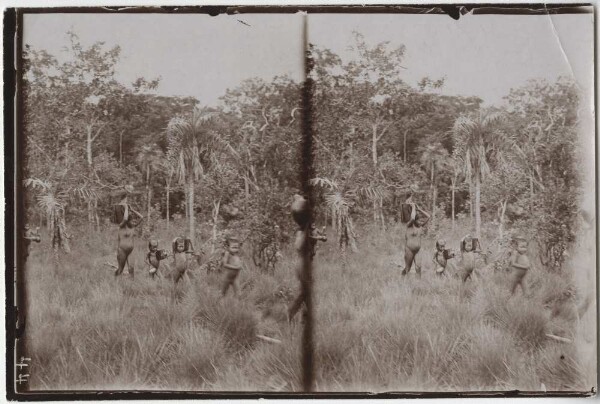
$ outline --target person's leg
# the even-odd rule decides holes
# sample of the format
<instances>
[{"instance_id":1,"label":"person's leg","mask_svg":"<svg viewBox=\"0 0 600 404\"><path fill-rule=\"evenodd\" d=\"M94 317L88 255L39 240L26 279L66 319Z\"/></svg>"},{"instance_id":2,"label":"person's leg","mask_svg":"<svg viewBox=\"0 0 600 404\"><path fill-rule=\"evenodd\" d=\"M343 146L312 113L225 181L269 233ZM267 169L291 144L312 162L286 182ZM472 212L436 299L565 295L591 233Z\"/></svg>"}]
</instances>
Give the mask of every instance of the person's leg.
<instances>
[{"instance_id":1,"label":"person's leg","mask_svg":"<svg viewBox=\"0 0 600 404\"><path fill-rule=\"evenodd\" d=\"M414 259L414 255L412 250L407 247L405 247L405 257L404 255L405 261L405 267L402 272L402 275L406 275L410 270Z\"/></svg>"},{"instance_id":2,"label":"person's leg","mask_svg":"<svg viewBox=\"0 0 600 404\"><path fill-rule=\"evenodd\" d=\"M222 289L222 296L225 296L231 284L231 282L229 270L225 273Z\"/></svg>"},{"instance_id":3,"label":"person's leg","mask_svg":"<svg viewBox=\"0 0 600 404\"><path fill-rule=\"evenodd\" d=\"M463 283L465 283L467 279L468 279L471 277L472 269L465 269L467 268L463 269L461 278Z\"/></svg>"},{"instance_id":4,"label":"person's leg","mask_svg":"<svg viewBox=\"0 0 600 404\"><path fill-rule=\"evenodd\" d=\"M229 282L226 280L225 280L222 287L221 294L224 297L226 294L228 290L229 286Z\"/></svg>"},{"instance_id":5,"label":"person's leg","mask_svg":"<svg viewBox=\"0 0 600 404\"><path fill-rule=\"evenodd\" d=\"M185 273L185 270L181 270L175 269L173 276L173 287L172 300L176 302L179 286L179 282L182 278Z\"/></svg>"},{"instance_id":6,"label":"person's leg","mask_svg":"<svg viewBox=\"0 0 600 404\"><path fill-rule=\"evenodd\" d=\"M136 261L135 263L135 258L133 252L134 251L131 251L128 256L127 260L129 272L133 280L134 276L134 272Z\"/></svg>"},{"instance_id":7,"label":"person's leg","mask_svg":"<svg viewBox=\"0 0 600 404\"><path fill-rule=\"evenodd\" d=\"M182 278L185 273L185 271L183 270L176 270L176 271L174 275L174 283L177 284Z\"/></svg>"},{"instance_id":8,"label":"person's leg","mask_svg":"<svg viewBox=\"0 0 600 404\"><path fill-rule=\"evenodd\" d=\"M117 257L118 267L115 272L115 276L119 276L123 271L127 262L127 253L123 250L120 248L118 248L117 253Z\"/></svg>"},{"instance_id":9,"label":"person's leg","mask_svg":"<svg viewBox=\"0 0 600 404\"><path fill-rule=\"evenodd\" d=\"M231 284L232 289L235 297L237 297L237 291L236 280L234 279Z\"/></svg>"},{"instance_id":10,"label":"person's leg","mask_svg":"<svg viewBox=\"0 0 600 404\"><path fill-rule=\"evenodd\" d=\"M417 278L421 278L421 255L418 254L420 249L416 249L414 253L414 257L413 261L414 263L417 276Z\"/></svg>"},{"instance_id":11,"label":"person's leg","mask_svg":"<svg viewBox=\"0 0 600 404\"><path fill-rule=\"evenodd\" d=\"M517 269L513 269L513 273L511 279L511 283L510 294L513 296L520 282L518 271Z\"/></svg>"},{"instance_id":12,"label":"person's leg","mask_svg":"<svg viewBox=\"0 0 600 404\"><path fill-rule=\"evenodd\" d=\"M526 274L524 274L520 282L522 290L524 297L529 297L528 289L526 283Z\"/></svg>"}]
</instances>

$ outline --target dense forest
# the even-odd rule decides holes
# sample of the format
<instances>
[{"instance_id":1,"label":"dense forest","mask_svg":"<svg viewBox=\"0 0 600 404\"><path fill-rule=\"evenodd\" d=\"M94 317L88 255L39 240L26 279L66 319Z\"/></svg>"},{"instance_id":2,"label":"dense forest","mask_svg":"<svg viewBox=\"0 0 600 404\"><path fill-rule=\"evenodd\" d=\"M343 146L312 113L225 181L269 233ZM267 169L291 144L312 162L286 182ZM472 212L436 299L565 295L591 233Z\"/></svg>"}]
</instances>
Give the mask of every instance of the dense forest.
<instances>
[{"instance_id":1,"label":"dense forest","mask_svg":"<svg viewBox=\"0 0 600 404\"><path fill-rule=\"evenodd\" d=\"M290 197L299 190L299 151L301 113L300 84L284 76L267 81L252 78L227 91L218 106L203 106L193 97L169 97L155 94L161 79L140 78L127 86L114 78L121 54L119 46L109 48L100 42L84 48L75 33L69 33L70 45L60 60L46 51L24 45L25 121L24 132L27 221L49 227L55 249L69 251L69 228L85 225L93 232L110 225L111 208L126 191L133 206L145 216L140 230L145 238L178 220L185 221L189 236L202 245L217 245L223 232L236 231L256 245L274 237L275 224L281 228L284 241L293 228L289 212ZM535 81L509 91L502 106L484 107L480 98L440 95L444 81L425 77L414 87L403 80L402 62L405 50L383 43L371 47L356 33L353 47L359 57L346 62L330 50L312 46L314 90L313 107L315 178L311 179L317 198L317 218L341 234L340 226L352 226L352 248L361 250L360 228L366 224L383 228L398 220L399 206L409 195L431 213L430 233L442 224L469 217L477 237L482 231L482 223L493 223L499 241L505 238L509 228L525 232L535 240L542 263L550 268L560 268L575 234L581 187L578 170L578 94L576 84L564 78L555 82Z\"/></svg>"}]
</instances>

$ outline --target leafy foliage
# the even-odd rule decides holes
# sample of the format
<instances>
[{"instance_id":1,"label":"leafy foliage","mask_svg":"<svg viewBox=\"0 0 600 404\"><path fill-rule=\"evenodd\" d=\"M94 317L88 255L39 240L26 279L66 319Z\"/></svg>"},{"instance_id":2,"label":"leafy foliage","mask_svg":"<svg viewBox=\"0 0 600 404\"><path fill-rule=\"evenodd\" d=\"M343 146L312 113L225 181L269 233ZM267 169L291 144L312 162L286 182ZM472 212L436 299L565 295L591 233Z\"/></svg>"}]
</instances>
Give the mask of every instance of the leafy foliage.
<instances>
[{"instance_id":1,"label":"leafy foliage","mask_svg":"<svg viewBox=\"0 0 600 404\"><path fill-rule=\"evenodd\" d=\"M154 94L161 80L140 77L128 86L115 80L121 49L97 43L85 48L74 33L68 33L67 58L61 61L44 50L25 46L25 129L28 187L38 197L36 204L29 203L29 212L64 218L64 223L86 221L95 229L108 214L114 197L127 193L133 205L145 203L148 220L162 212L165 219L184 214L188 219L190 238L209 239L214 246L227 232L239 233L259 249L275 240L288 240L294 228L288 212L290 196L299 190L298 159L302 112L299 84L284 75L268 81L253 77L228 90L217 107L207 108L191 97L165 97ZM424 77L416 87L403 80L405 48L383 43L372 46L357 32L351 51L355 57L345 60L330 50L311 46L315 67L312 73L315 84L313 124L314 128L316 177L312 181L316 196L316 219L330 222L340 237L355 246L355 224L375 223L383 227L398 216L400 203L410 196L421 205L431 207L435 226L447 216L465 215L474 204L475 228L478 233L482 217L496 221L501 235L507 226L529 229L540 245L543 263L560 266L574 237L576 208L581 190L576 163L577 153L578 94L574 84L563 78L554 83L535 81L509 92L505 107L482 109L480 98L439 95L443 80ZM203 234L206 226L195 229L195 220L209 224L209 234Z\"/></svg>"}]
</instances>

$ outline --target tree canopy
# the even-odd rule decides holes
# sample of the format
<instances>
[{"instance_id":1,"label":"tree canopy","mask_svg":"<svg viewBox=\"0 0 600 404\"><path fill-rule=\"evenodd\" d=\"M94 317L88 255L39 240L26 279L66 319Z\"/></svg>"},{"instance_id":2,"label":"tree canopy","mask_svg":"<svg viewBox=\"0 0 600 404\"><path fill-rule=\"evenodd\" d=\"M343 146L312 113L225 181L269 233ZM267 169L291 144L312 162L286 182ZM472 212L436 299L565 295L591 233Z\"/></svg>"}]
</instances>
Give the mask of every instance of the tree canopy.
<instances>
[{"instance_id":1,"label":"tree canopy","mask_svg":"<svg viewBox=\"0 0 600 404\"><path fill-rule=\"evenodd\" d=\"M97 229L110 210L115 196L127 192L126 184L140 191L130 193L131 204L145 205L148 218L153 205L168 222L174 213L187 216L190 238L215 239L218 233L235 227L247 236L270 233L275 224L288 233L292 226L288 211L289 198L300 189L298 177L301 108L300 85L287 76L247 80L228 90L217 107L202 106L192 97L168 97L155 94L161 80L141 77L127 86L114 78L121 52L119 47L108 48L101 42L83 48L76 34L69 33L68 58L62 63L46 51L25 46L25 104L26 184L38 200L27 199L30 216L64 214L67 223L80 220ZM329 49L310 47L315 61L313 111L315 159L318 218L339 227L342 220L385 226L397 219L399 204L410 195L441 218L473 212L473 229L478 234L482 218L498 222L501 235L508 221L531 231L539 243L546 263L562 264L564 252L574 237L574 218L581 189L577 166L578 93L575 85L564 77L555 82L535 81L509 92L505 106L485 109L480 98L442 95L443 80L425 77L413 87L403 79L404 47L392 48L388 42L369 47L358 32L353 47L358 57L346 62ZM195 230L195 221L212 224L212 234L202 234Z\"/></svg>"}]
</instances>

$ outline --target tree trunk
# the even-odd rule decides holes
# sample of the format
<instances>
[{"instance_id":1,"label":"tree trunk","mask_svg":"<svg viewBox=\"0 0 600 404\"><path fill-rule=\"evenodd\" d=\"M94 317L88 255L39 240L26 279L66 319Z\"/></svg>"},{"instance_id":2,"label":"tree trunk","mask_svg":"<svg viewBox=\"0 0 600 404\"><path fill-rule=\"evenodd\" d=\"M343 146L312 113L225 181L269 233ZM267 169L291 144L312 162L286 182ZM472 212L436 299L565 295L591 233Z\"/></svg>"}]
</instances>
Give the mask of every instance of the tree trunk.
<instances>
[{"instance_id":1,"label":"tree trunk","mask_svg":"<svg viewBox=\"0 0 600 404\"><path fill-rule=\"evenodd\" d=\"M476 236L479 240L481 237L481 227L480 192L480 176L479 172L476 172L475 177L475 212Z\"/></svg>"},{"instance_id":2,"label":"tree trunk","mask_svg":"<svg viewBox=\"0 0 600 404\"><path fill-rule=\"evenodd\" d=\"M381 222L381 228L385 230L385 218L383 208L383 198L379 198L379 211Z\"/></svg>"},{"instance_id":3,"label":"tree trunk","mask_svg":"<svg viewBox=\"0 0 600 404\"><path fill-rule=\"evenodd\" d=\"M194 243L195 229L195 225L194 202L194 182L193 175L190 174L187 179L188 197L187 205L189 229L189 237L193 244Z\"/></svg>"},{"instance_id":4,"label":"tree trunk","mask_svg":"<svg viewBox=\"0 0 600 404\"><path fill-rule=\"evenodd\" d=\"M432 227L435 226L436 221L437 207L437 190L438 192L437 186L438 185L434 184L433 193L433 206L431 218L432 220Z\"/></svg>"},{"instance_id":5,"label":"tree trunk","mask_svg":"<svg viewBox=\"0 0 600 404\"><path fill-rule=\"evenodd\" d=\"M87 127L86 144L86 153L88 166L91 167L93 162L92 157L92 125L88 125Z\"/></svg>"},{"instance_id":6,"label":"tree trunk","mask_svg":"<svg viewBox=\"0 0 600 404\"><path fill-rule=\"evenodd\" d=\"M189 198L188 193L189 195L188 189L187 182L186 185L184 187L184 200L185 210L184 208L186 220L189 218L188 202Z\"/></svg>"},{"instance_id":7,"label":"tree trunk","mask_svg":"<svg viewBox=\"0 0 600 404\"><path fill-rule=\"evenodd\" d=\"M469 210L471 222L471 226L473 225L474 215L473 193L473 184L471 180L469 183Z\"/></svg>"},{"instance_id":8,"label":"tree trunk","mask_svg":"<svg viewBox=\"0 0 600 404\"><path fill-rule=\"evenodd\" d=\"M431 173L431 180L430 178L431 184L432 199L431 208L431 224L432 228L435 224L435 220L436 198L436 189L434 181L435 179L435 165L433 161L432 160Z\"/></svg>"},{"instance_id":9,"label":"tree trunk","mask_svg":"<svg viewBox=\"0 0 600 404\"><path fill-rule=\"evenodd\" d=\"M123 162L122 155L122 140L123 130L120 131L119 140L119 167L121 167Z\"/></svg>"},{"instance_id":10,"label":"tree trunk","mask_svg":"<svg viewBox=\"0 0 600 404\"><path fill-rule=\"evenodd\" d=\"M170 184L167 184L166 189L166 229L169 230L170 220Z\"/></svg>"},{"instance_id":11,"label":"tree trunk","mask_svg":"<svg viewBox=\"0 0 600 404\"><path fill-rule=\"evenodd\" d=\"M452 228L454 231L455 227L455 183L456 185L455 181L452 181L451 200L451 206L452 224Z\"/></svg>"},{"instance_id":12,"label":"tree trunk","mask_svg":"<svg viewBox=\"0 0 600 404\"><path fill-rule=\"evenodd\" d=\"M151 207L151 197L150 176L150 166L148 163L146 173L146 182L147 204L147 216L146 220L147 226L147 230L150 231L151 224L150 223L151 217L150 219Z\"/></svg>"},{"instance_id":13,"label":"tree trunk","mask_svg":"<svg viewBox=\"0 0 600 404\"><path fill-rule=\"evenodd\" d=\"M377 156L377 126L373 124L372 139L372 156L373 164L376 168L378 163Z\"/></svg>"},{"instance_id":14,"label":"tree trunk","mask_svg":"<svg viewBox=\"0 0 600 404\"><path fill-rule=\"evenodd\" d=\"M331 209L331 219L333 231L337 234L337 219L335 209L333 206Z\"/></svg>"},{"instance_id":15,"label":"tree trunk","mask_svg":"<svg viewBox=\"0 0 600 404\"><path fill-rule=\"evenodd\" d=\"M247 212L249 200L249 183L247 175L245 175L244 178L245 199L245 208Z\"/></svg>"},{"instance_id":16,"label":"tree trunk","mask_svg":"<svg viewBox=\"0 0 600 404\"><path fill-rule=\"evenodd\" d=\"M93 227L93 221L94 223L93 216L92 201L90 198L87 202L88 223L88 229L91 231Z\"/></svg>"},{"instance_id":17,"label":"tree trunk","mask_svg":"<svg viewBox=\"0 0 600 404\"><path fill-rule=\"evenodd\" d=\"M213 218L212 216L213 222L212 236L211 251L211 255L213 252L214 254L217 237L217 226L218 218L220 207L220 198L217 202L213 202Z\"/></svg>"},{"instance_id":18,"label":"tree trunk","mask_svg":"<svg viewBox=\"0 0 600 404\"><path fill-rule=\"evenodd\" d=\"M403 136L403 159L405 164L407 159L407 154L406 149L407 145L406 141L407 137L407 131L409 130L405 130Z\"/></svg>"},{"instance_id":19,"label":"tree trunk","mask_svg":"<svg viewBox=\"0 0 600 404\"><path fill-rule=\"evenodd\" d=\"M373 199L372 203L373 205L373 223L376 224L378 220L378 203L376 199Z\"/></svg>"},{"instance_id":20,"label":"tree trunk","mask_svg":"<svg viewBox=\"0 0 600 404\"><path fill-rule=\"evenodd\" d=\"M530 212L533 213L534 201L534 188L533 177L533 173L529 176L530 194Z\"/></svg>"},{"instance_id":21,"label":"tree trunk","mask_svg":"<svg viewBox=\"0 0 600 404\"><path fill-rule=\"evenodd\" d=\"M500 212L499 223L499 238L501 239L503 238L504 224L505 213L507 205L507 201L506 200L501 202Z\"/></svg>"}]
</instances>

